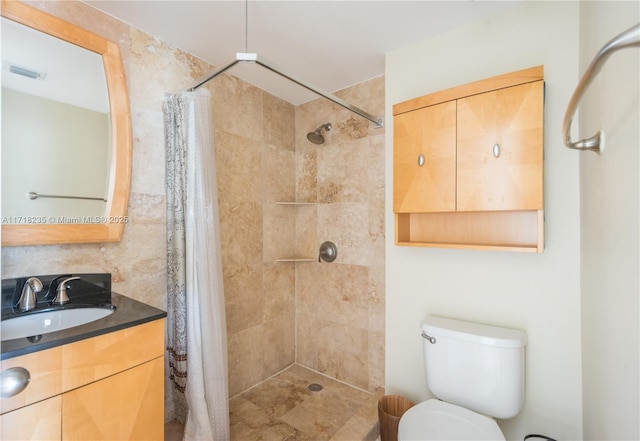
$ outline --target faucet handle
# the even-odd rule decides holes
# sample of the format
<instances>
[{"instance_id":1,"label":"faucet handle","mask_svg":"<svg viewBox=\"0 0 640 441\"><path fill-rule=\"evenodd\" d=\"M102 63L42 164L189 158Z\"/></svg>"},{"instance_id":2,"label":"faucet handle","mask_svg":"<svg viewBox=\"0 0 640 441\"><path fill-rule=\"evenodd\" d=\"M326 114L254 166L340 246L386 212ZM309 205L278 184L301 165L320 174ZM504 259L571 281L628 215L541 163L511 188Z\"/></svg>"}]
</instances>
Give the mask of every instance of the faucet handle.
<instances>
[{"instance_id":1,"label":"faucet handle","mask_svg":"<svg viewBox=\"0 0 640 441\"><path fill-rule=\"evenodd\" d=\"M80 279L80 277L76 276L74 277L70 277L64 280L59 284L57 288L57 292L56 296L52 302L54 304L58 304L60 305L68 303L70 300L66 292L67 286L66 287L67 282Z\"/></svg>"},{"instance_id":2,"label":"faucet handle","mask_svg":"<svg viewBox=\"0 0 640 441\"><path fill-rule=\"evenodd\" d=\"M35 294L43 290L43 285L41 281L36 277L32 277L27 279L23 287L21 295L18 301L17 307L18 311L23 312L31 310L36 308L37 301Z\"/></svg>"}]
</instances>

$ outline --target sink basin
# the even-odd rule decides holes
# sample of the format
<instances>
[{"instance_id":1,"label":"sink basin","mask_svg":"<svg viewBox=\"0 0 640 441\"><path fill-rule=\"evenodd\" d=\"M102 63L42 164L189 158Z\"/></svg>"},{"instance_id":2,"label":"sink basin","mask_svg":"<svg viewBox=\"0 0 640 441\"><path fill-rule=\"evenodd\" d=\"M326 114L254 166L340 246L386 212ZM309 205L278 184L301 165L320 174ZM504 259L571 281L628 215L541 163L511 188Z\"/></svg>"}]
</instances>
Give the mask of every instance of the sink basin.
<instances>
[{"instance_id":1,"label":"sink basin","mask_svg":"<svg viewBox=\"0 0 640 441\"><path fill-rule=\"evenodd\" d=\"M114 309L91 307L88 308L62 309L31 314L3 320L0 323L0 335L2 341L39 335L67 329L89 323L105 317L113 313Z\"/></svg>"}]
</instances>

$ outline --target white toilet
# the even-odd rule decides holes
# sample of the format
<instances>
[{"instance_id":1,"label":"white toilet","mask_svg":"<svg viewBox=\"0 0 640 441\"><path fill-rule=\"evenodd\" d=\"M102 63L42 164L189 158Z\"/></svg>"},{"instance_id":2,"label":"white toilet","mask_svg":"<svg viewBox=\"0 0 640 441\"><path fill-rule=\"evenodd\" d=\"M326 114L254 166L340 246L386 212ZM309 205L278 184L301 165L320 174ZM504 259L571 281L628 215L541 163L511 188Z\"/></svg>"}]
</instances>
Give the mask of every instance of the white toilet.
<instances>
[{"instance_id":1,"label":"white toilet","mask_svg":"<svg viewBox=\"0 0 640 441\"><path fill-rule=\"evenodd\" d=\"M438 399L429 399L409 409L400 419L398 430L398 441L421 440L505 440L504 436L493 418L506 419L516 416L523 405L525 389L524 376L526 335L523 331L479 324L428 315L421 323L427 384L430 390Z\"/></svg>"}]
</instances>

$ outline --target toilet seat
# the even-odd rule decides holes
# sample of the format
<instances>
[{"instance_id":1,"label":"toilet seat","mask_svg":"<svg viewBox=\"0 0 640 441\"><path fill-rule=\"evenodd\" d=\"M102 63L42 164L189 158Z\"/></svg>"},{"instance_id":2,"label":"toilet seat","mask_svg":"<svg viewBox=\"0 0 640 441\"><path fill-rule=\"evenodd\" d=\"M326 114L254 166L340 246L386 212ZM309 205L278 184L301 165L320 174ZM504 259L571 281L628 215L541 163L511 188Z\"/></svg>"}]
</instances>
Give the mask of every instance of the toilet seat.
<instances>
[{"instance_id":1,"label":"toilet seat","mask_svg":"<svg viewBox=\"0 0 640 441\"><path fill-rule=\"evenodd\" d=\"M430 399L410 408L400 419L398 431L398 441L418 440L422 441L431 440L506 440L495 420L462 407L434 399Z\"/></svg>"}]
</instances>

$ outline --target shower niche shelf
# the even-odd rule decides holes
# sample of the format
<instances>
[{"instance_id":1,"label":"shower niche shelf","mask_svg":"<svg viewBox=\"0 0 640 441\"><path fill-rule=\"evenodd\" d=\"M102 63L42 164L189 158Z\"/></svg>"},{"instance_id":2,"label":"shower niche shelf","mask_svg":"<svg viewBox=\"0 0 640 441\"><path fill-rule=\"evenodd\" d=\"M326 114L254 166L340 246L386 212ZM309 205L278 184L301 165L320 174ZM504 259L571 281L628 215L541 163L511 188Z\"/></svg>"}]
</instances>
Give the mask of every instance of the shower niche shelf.
<instances>
[{"instance_id":1,"label":"shower niche shelf","mask_svg":"<svg viewBox=\"0 0 640 441\"><path fill-rule=\"evenodd\" d=\"M312 205L316 205L316 203L314 202L307 202L287 201L275 201L276 205L288 205L293 206Z\"/></svg>"},{"instance_id":2,"label":"shower niche shelf","mask_svg":"<svg viewBox=\"0 0 640 441\"><path fill-rule=\"evenodd\" d=\"M276 263L297 262L315 262L318 258L310 257L301 257L296 256L290 257L280 258L275 260ZM285 206L306 206L317 205L316 202L292 201L276 201L275 204Z\"/></svg>"},{"instance_id":3,"label":"shower niche shelf","mask_svg":"<svg viewBox=\"0 0 640 441\"><path fill-rule=\"evenodd\" d=\"M299 257L294 257L290 258L286 258L276 259L276 262L315 262L316 260L315 258Z\"/></svg>"}]
</instances>

